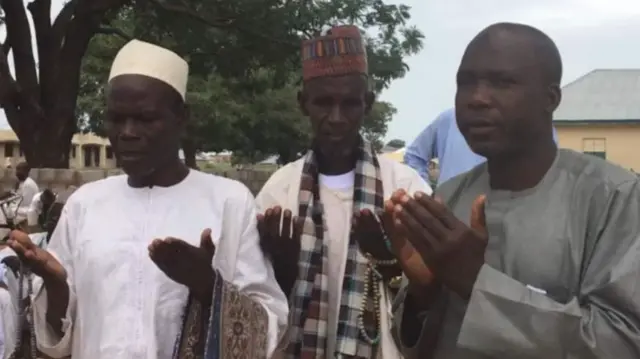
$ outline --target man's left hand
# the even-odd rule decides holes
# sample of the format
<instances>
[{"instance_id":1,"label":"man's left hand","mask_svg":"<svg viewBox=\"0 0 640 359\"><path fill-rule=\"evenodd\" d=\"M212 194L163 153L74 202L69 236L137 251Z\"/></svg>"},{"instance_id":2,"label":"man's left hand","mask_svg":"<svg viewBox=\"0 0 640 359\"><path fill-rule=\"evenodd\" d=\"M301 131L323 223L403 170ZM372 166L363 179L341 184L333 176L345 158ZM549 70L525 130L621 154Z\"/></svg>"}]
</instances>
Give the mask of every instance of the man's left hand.
<instances>
[{"instance_id":1,"label":"man's left hand","mask_svg":"<svg viewBox=\"0 0 640 359\"><path fill-rule=\"evenodd\" d=\"M210 302L215 275L212 265L212 261L215 251L215 247L211 238L211 229L205 229L201 235L200 247L193 246L182 240L170 237L163 239L154 239L148 248L150 257L155 264L170 278L176 282L187 286L197 299L204 303Z\"/></svg>"},{"instance_id":2,"label":"man's left hand","mask_svg":"<svg viewBox=\"0 0 640 359\"><path fill-rule=\"evenodd\" d=\"M470 227L459 220L439 201L422 192L417 192L413 198L407 195L395 199L394 208L396 215L408 232L408 239L420 254L424 262L434 273L435 277L451 290L455 292L465 299L469 298L479 272L484 262L484 255L488 240L488 234L486 230L484 212L485 196L481 195L473 202Z\"/></svg>"},{"instance_id":3,"label":"man's left hand","mask_svg":"<svg viewBox=\"0 0 640 359\"><path fill-rule=\"evenodd\" d=\"M359 212L354 213L352 220L352 229L361 252L372 255L375 259L384 260L394 259L394 257L385 240L385 232L382 223L378 221L373 212L368 209L364 209Z\"/></svg>"},{"instance_id":4,"label":"man's left hand","mask_svg":"<svg viewBox=\"0 0 640 359\"><path fill-rule=\"evenodd\" d=\"M352 221L352 230L361 252L370 255L376 260L383 261L395 260L395 256L391 250L389 239L386 235L391 235L384 227L383 223L368 209L364 209L359 212L354 214ZM387 282L396 277L400 276L402 273L400 265L380 265L376 268L383 278Z\"/></svg>"}]
</instances>

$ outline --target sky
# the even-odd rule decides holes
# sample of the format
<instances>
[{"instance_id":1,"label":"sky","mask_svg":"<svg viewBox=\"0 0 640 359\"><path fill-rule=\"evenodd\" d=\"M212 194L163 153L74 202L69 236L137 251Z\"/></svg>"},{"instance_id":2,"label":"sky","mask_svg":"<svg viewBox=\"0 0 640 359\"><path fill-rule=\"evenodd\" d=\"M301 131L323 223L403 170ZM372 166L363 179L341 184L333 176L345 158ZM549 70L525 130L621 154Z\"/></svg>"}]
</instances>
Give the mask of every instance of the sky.
<instances>
[{"instance_id":1,"label":"sky","mask_svg":"<svg viewBox=\"0 0 640 359\"><path fill-rule=\"evenodd\" d=\"M425 35L424 48L419 54L407 59L410 70L404 78L396 80L381 96L381 100L390 102L399 110L390 124L387 139L398 138L409 142L441 112L453 105L455 90L455 74L464 49L472 38L485 27L496 22L518 22L534 26L546 32L556 43L560 50L564 65L563 85L595 69L640 68L640 0L485 0L481 2L472 0L386 0L391 3L403 3L412 7L410 24L417 26ZM53 0L52 13L57 14L64 0ZM0 127L8 127L5 117L0 112Z\"/></svg>"},{"instance_id":2,"label":"sky","mask_svg":"<svg viewBox=\"0 0 640 359\"><path fill-rule=\"evenodd\" d=\"M455 75L462 55L469 41L486 26L498 22L517 22L537 27L549 35L556 43L562 55L564 68L563 85L595 69L640 68L640 0L492 0L478 1L468 0L390 0L395 3L403 3L412 7L412 23L425 34L424 49L417 55L406 60L411 70L404 78L394 81L388 90L380 98L391 103L399 110L389 127L387 139L398 138L409 142L441 112L453 105L455 93Z\"/></svg>"}]
</instances>

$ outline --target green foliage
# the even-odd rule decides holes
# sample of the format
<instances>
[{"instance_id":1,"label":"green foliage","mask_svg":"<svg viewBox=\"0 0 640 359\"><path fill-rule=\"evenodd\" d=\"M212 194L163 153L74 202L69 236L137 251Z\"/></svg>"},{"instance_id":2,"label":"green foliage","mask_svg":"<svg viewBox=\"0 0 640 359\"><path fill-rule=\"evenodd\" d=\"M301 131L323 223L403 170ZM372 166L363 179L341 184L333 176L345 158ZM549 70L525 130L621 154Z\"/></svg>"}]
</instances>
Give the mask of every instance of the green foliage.
<instances>
[{"instance_id":1,"label":"green foliage","mask_svg":"<svg viewBox=\"0 0 640 359\"><path fill-rule=\"evenodd\" d=\"M421 50L423 35L416 29L406 25L409 15L409 7L402 5L389 5L380 0L313 1L301 0L220 0L216 1L186 0L165 3L158 0L137 1L133 6L121 9L109 19L109 26L133 37L158 43L175 51L189 60L191 72L188 97L192 115L189 136L199 151L231 150L240 161L256 161L277 153L284 162L294 159L308 146L310 134L308 120L302 116L298 108L296 96L300 83L299 49L301 40L319 32L325 26L347 23L355 24L366 30L370 71L374 90L378 93L388 86L392 80L404 76L408 68L402 59ZM101 133L104 108L103 87L107 80L109 64L118 49L127 40L111 35L101 35L93 38L83 65L78 113L82 115L81 128ZM363 135L380 149L388 123L396 111L390 103L377 103L365 122Z\"/></svg>"},{"instance_id":2,"label":"green foliage","mask_svg":"<svg viewBox=\"0 0 640 359\"><path fill-rule=\"evenodd\" d=\"M404 140L398 139L391 139L385 146L392 148L399 149L400 149L406 146L406 144Z\"/></svg>"},{"instance_id":3,"label":"green foliage","mask_svg":"<svg viewBox=\"0 0 640 359\"><path fill-rule=\"evenodd\" d=\"M390 103L384 102L376 102L374 105L369 115L365 119L362 132L365 139L372 143L373 147L378 151L383 147L383 138L387 131L388 124L397 111Z\"/></svg>"}]
</instances>

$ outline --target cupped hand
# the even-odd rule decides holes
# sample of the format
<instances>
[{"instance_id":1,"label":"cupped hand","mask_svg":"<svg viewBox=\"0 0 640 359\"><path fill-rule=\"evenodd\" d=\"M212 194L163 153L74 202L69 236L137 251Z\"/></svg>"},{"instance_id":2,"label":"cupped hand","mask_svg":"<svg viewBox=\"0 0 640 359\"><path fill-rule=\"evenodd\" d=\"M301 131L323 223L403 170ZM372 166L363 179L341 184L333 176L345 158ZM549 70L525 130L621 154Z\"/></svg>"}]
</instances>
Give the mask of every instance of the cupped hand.
<instances>
[{"instance_id":1,"label":"cupped hand","mask_svg":"<svg viewBox=\"0 0 640 359\"><path fill-rule=\"evenodd\" d=\"M210 229L205 229L201 234L200 243L199 247L194 246L180 239L169 237L162 239L154 239L148 248L150 258L158 267L163 272L171 279L176 282L186 286L200 299L205 301L210 299L211 292L215 276L215 272L212 266L212 262L215 251L215 246L212 241Z\"/></svg>"},{"instance_id":2,"label":"cupped hand","mask_svg":"<svg viewBox=\"0 0 640 359\"><path fill-rule=\"evenodd\" d=\"M425 263L420 255L409 241L407 237L407 230L397 216L394 210L394 201L396 201L402 196L407 193L403 190L399 190L394 192L390 200L385 201L383 220L384 227L387 228L387 232L391 241L392 249L402 268L404 275L408 278L410 282L422 286L428 286L433 280L433 275Z\"/></svg>"},{"instance_id":3,"label":"cupped hand","mask_svg":"<svg viewBox=\"0 0 640 359\"><path fill-rule=\"evenodd\" d=\"M387 241L389 240L387 230L381 220L369 209L364 209L353 214L352 221L352 232L359 246L361 252L371 255L374 258L380 260L388 260L394 257Z\"/></svg>"},{"instance_id":4,"label":"cupped hand","mask_svg":"<svg viewBox=\"0 0 640 359\"><path fill-rule=\"evenodd\" d=\"M260 237L260 245L265 255L271 260L274 269L276 280L283 291L288 297L292 290L298 275L298 263L300 255L302 230L304 223L302 218L293 218L291 210L283 210L279 205L266 210L264 214L257 215L258 229Z\"/></svg>"},{"instance_id":5,"label":"cupped hand","mask_svg":"<svg viewBox=\"0 0 640 359\"><path fill-rule=\"evenodd\" d=\"M34 244L30 239L27 233L17 230L13 230L10 234L7 244L13 249L24 264L36 275L41 277L45 280L54 280L62 282L66 282L67 276L67 272L58 260L47 251Z\"/></svg>"},{"instance_id":6,"label":"cupped hand","mask_svg":"<svg viewBox=\"0 0 640 359\"><path fill-rule=\"evenodd\" d=\"M484 262L484 255L488 239L485 223L484 210L486 196L481 195L472 203L472 213L469 227L461 221L439 201L422 192L417 192L413 198L405 194L397 197L394 201L394 212L400 222L407 232L407 237L424 262L444 285L464 298L469 297L478 274Z\"/></svg>"},{"instance_id":7,"label":"cupped hand","mask_svg":"<svg viewBox=\"0 0 640 359\"><path fill-rule=\"evenodd\" d=\"M265 254L273 259L283 259L287 258L297 263L300 247L300 238L302 230L302 223L300 218L293 218L291 210L282 210L280 206L276 206L266 210L264 214L257 215L258 229L260 237L260 244L262 249Z\"/></svg>"}]
</instances>

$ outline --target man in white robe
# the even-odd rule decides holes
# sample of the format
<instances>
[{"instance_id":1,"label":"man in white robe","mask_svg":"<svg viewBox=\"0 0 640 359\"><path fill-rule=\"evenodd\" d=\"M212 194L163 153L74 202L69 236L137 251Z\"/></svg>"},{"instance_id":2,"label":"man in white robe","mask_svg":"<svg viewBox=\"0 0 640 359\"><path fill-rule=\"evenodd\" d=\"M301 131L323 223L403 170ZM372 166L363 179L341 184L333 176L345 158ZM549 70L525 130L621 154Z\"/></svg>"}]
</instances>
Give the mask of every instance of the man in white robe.
<instances>
[{"instance_id":1,"label":"man in white robe","mask_svg":"<svg viewBox=\"0 0 640 359\"><path fill-rule=\"evenodd\" d=\"M327 35L305 42L303 49L304 89L299 95L301 109L311 120L315 144L303 158L281 168L266 183L257 197L260 215L259 224L263 246L272 259L279 283L290 296L291 305L290 326L277 357L290 358L342 358L346 357L395 359L401 357L390 334L390 317L393 283L402 272L394 265L373 265L377 259L393 261L393 256L385 244L383 232L375 216L381 209L383 199L399 188L430 193L430 187L414 170L402 164L375 155L370 145L360 139L359 132L363 119L373 104L374 94L369 91L365 50L359 30L351 26L333 28ZM345 53L320 55L316 50L318 46L344 47ZM382 278L369 274L370 265L383 274ZM322 278L322 283L315 286L311 278ZM373 299L378 292L381 296L380 301ZM360 310L367 312L360 318ZM378 316L375 320L367 315Z\"/></svg>"},{"instance_id":2,"label":"man in white robe","mask_svg":"<svg viewBox=\"0 0 640 359\"><path fill-rule=\"evenodd\" d=\"M25 162L21 162L16 167L16 176L18 180L17 192L22 198L17 213L17 218L18 222L26 219L30 207L34 197L39 192L39 188L37 184L33 179L29 177L30 173L30 166Z\"/></svg>"},{"instance_id":3,"label":"man in white robe","mask_svg":"<svg viewBox=\"0 0 640 359\"><path fill-rule=\"evenodd\" d=\"M22 233L14 230L8 243L42 280L35 284L33 300L34 323L38 349L55 359L70 355L75 359L126 359L217 358L267 358L274 349L288 313L287 303L259 246L254 198L246 186L236 181L188 169L179 157L180 140L189 114L184 102L188 75L188 64L173 52L148 43L132 40L120 50L113 63L107 89L106 132L125 174L83 185L68 198L46 251L37 247ZM199 308L199 322L190 322L192 308Z\"/></svg>"},{"instance_id":4,"label":"man in white robe","mask_svg":"<svg viewBox=\"0 0 640 359\"><path fill-rule=\"evenodd\" d=\"M37 225L42 226L44 222L43 220L46 216L46 213L56 201L57 196L54 192L49 189L45 189L45 190L37 193L33 196L32 201L29 207L26 211L19 209L19 213L22 217L26 217L28 226L35 226Z\"/></svg>"}]
</instances>

